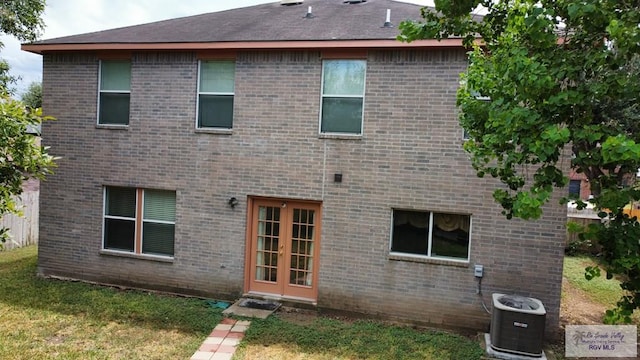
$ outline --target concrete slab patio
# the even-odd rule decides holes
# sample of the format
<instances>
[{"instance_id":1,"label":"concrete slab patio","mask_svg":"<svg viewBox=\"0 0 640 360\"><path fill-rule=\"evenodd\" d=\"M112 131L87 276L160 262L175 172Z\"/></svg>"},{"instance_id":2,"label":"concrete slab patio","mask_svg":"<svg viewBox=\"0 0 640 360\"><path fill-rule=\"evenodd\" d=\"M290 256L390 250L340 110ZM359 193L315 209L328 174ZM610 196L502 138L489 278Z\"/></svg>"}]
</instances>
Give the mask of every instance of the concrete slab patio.
<instances>
[{"instance_id":1,"label":"concrete slab patio","mask_svg":"<svg viewBox=\"0 0 640 360\"><path fill-rule=\"evenodd\" d=\"M274 305L272 306L264 306L271 309L263 309L252 307L248 307L244 305L248 299L242 298L233 304L228 308L223 311L226 316L233 315L245 317L252 317L256 318L265 319L274 312L280 307L280 303L275 302L250 299L251 302L258 303L259 306L262 302L266 305Z\"/></svg>"},{"instance_id":2,"label":"concrete slab patio","mask_svg":"<svg viewBox=\"0 0 640 360\"><path fill-rule=\"evenodd\" d=\"M546 354L543 350L541 356L537 357L520 355L502 352L496 350L491 347L491 342L490 335L487 333L484 334L484 339L486 346L486 351L488 355L492 358L506 360L547 360Z\"/></svg>"}]
</instances>

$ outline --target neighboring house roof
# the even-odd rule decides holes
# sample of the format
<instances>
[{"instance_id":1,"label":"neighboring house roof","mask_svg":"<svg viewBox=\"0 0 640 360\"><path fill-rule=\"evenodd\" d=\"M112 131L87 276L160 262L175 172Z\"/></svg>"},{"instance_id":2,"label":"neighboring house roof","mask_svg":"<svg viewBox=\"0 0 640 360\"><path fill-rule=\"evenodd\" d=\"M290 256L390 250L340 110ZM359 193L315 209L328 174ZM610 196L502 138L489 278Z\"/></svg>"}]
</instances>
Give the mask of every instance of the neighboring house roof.
<instances>
[{"instance_id":1,"label":"neighboring house roof","mask_svg":"<svg viewBox=\"0 0 640 360\"><path fill-rule=\"evenodd\" d=\"M423 40L408 44L395 40L399 32L397 26L403 20L420 20L421 6L392 0L371 0L353 4L349 1L339 0L307 0L299 5L284 6L279 2L204 14L90 33L45 40L23 45L23 50L39 53L50 51L81 50L147 49L152 50L185 49L291 48L300 47L313 48L334 47L395 47L438 46L460 46L460 39L439 42L432 40ZM393 27L384 27L388 8ZM312 17L306 17L308 6L312 7Z\"/></svg>"}]
</instances>

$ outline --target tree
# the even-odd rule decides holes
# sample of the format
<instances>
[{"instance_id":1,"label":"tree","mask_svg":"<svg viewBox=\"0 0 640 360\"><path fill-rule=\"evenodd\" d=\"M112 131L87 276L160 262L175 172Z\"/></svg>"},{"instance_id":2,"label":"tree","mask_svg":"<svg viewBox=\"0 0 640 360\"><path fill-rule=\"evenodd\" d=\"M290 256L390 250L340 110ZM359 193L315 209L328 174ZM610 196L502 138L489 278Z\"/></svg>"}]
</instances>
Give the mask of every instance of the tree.
<instances>
[{"instance_id":1,"label":"tree","mask_svg":"<svg viewBox=\"0 0 640 360\"><path fill-rule=\"evenodd\" d=\"M32 82L29 86L26 92L22 95L21 100L24 104L33 109L42 107L42 87L41 83L37 82Z\"/></svg>"},{"instance_id":2,"label":"tree","mask_svg":"<svg viewBox=\"0 0 640 360\"><path fill-rule=\"evenodd\" d=\"M16 78L10 75L8 63L2 59L0 63L0 130L0 186L0 216L9 213L21 213L16 203L16 197L22 193L22 185L25 180L31 178L43 179L45 175L49 174L54 165L53 158L47 153L46 149L40 146L35 137L27 133L27 126L39 124L48 117L43 117L40 109L28 108L21 102L11 98L11 85L15 83ZM44 26L41 18L45 4L45 0L3 0L0 4L0 33L14 36L22 41L31 41L35 40ZM7 229L0 229L0 246L8 237Z\"/></svg>"},{"instance_id":3,"label":"tree","mask_svg":"<svg viewBox=\"0 0 640 360\"><path fill-rule=\"evenodd\" d=\"M45 7L45 0L3 0L0 4L0 33L13 36L22 41L35 41L41 34L44 29L44 24L42 17ZM11 86L18 80L9 74L9 64L4 60L0 60L0 90L3 92L12 92ZM4 46L0 41L0 49Z\"/></svg>"},{"instance_id":4,"label":"tree","mask_svg":"<svg viewBox=\"0 0 640 360\"><path fill-rule=\"evenodd\" d=\"M606 322L628 321L632 311L640 306L640 223L623 212L624 206L640 199L640 189L634 183L640 164L640 107L638 99L640 92L640 8L637 1L619 0L435 0L436 9L422 8L423 21L401 23L399 40L410 41L426 38L442 39L458 35L469 50L470 64L462 76L457 101L460 122L471 137L464 147L471 157L472 164L479 177L489 174L505 184L494 191L494 199L501 204L508 218L534 219L542 215L542 206L549 201L555 187L564 187L568 181L562 170L568 152L571 156L571 167L588 178L594 197L593 202L605 222L579 229L581 238L594 240L602 246L606 277L621 277L621 286L626 292L615 309L607 311ZM487 13L482 18L472 13L481 4ZM599 275L599 268L587 268L587 278ZM587 205L578 200L579 209Z\"/></svg>"}]
</instances>

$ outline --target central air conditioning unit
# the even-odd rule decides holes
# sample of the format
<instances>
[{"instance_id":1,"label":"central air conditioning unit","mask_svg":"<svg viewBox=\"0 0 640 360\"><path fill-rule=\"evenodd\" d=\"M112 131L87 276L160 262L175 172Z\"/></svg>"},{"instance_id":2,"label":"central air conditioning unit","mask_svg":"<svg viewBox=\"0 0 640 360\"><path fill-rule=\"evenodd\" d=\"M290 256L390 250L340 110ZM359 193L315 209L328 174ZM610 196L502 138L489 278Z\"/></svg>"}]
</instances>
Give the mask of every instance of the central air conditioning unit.
<instances>
[{"instance_id":1,"label":"central air conditioning unit","mask_svg":"<svg viewBox=\"0 0 640 360\"><path fill-rule=\"evenodd\" d=\"M509 295L493 293L493 307L490 332L490 338L491 348L499 352L504 352L534 357L542 357L543 353L542 347L545 325L546 311L541 301L537 299L513 295Z\"/></svg>"}]
</instances>

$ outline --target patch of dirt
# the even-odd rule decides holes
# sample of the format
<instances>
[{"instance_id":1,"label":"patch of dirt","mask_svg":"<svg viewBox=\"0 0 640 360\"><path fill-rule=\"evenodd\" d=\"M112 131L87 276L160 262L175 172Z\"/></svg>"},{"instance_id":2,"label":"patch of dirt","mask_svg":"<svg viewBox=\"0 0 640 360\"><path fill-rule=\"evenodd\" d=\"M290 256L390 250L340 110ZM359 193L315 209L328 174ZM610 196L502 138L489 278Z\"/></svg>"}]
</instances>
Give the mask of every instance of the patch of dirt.
<instances>
[{"instance_id":1,"label":"patch of dirt","mask_svg":"<svg viewBox=\"0 0 640 360\"><path fill-rule=\"evenodd\" d=\"M564 343L564 329L566 325L602 325L603 315L607 308L605 305L595 302L588 297L585 292L571 285L567 279L563 277L561 306L560 309L560 335L555 343L548 344L553 353L551 359L561 358L555 354L563 355L565 350ZM611 358L588 358L595 360L605 360ZM617 358L623 360L633 360L638 358ZM639 337L639 345L640 343L640 335Z\"/></svg>"},{"instance_id":2,"label":"patch of dirt","mask_svg":"<svg viewBox=\"0 0 640 360\"><path fill-rule=\"evenodd\" d=\"M307 309L285 306L281 306L276 312L279 318L288 322L300 325L308 325L318 318L325 318L337 320L347 323L352 323L359 320L370 320L375 319L372 315L338 310L324 309ZM392 321L385 321L380 319L376 319L384 323L393 324L397 324L409 326L406 322L395 323Z\"/></svg>"},{"instance_id":3,"label":"patch of dirt","mask_svg":"<svg viewBox=\"0 0 640 360\"><path fill-rule=\"evenodd\" d=\"M313 322L319 315L317 311L313 310L302 309L284 306L281 306L276 313L278 317L285 321L299 325L303 326L312 324Z\"/></svg>"},{"instance_id":4,"label":"patch of dirt","mask_svg":"<svg viewBox=\"0 0 640 360\"><path fill-rule=\"evenodd\" d=\"M562 294L560 310L560 326L555 340L550 340L546 347L547 354L551 360L561 358L565 351L565 332L564 330L567 325L587 325L602 324L602 320L606 306L591 300L584 291L573 286L567 279L563 277L562 290Z\"/></svg>"},{"instance_id":5,"label":"patch of dirt","mask_svg":"<svg viewBox=\"0 0 640 360\"><path fill-rule=\"evenodd\" d=\"M46 339L47 344L50 345L59 345L64 343L66 339L66 336L60 336L56 335Z\"/></svg>"},{"instance_id":6,"label":"patch of dirt","mask_svg":"<svg viewBox=\"0 0 640 360\"><path fill-rule=\"evenodd\" d=\"M567 325L583 325L602 324L602 319L607 307L591 300L582 290L578 289L569 283L567 279L563 277L563 296L561 301L560 318L560 323L563 328Z\"/></svg>"}]
</instances>

